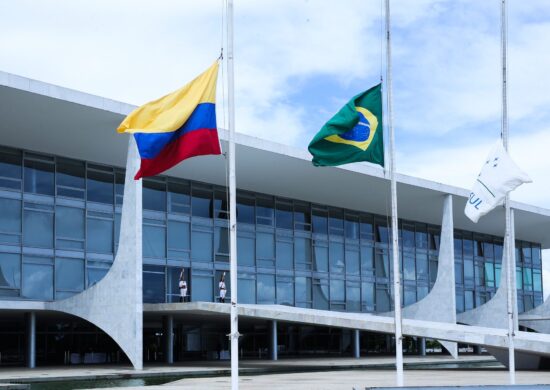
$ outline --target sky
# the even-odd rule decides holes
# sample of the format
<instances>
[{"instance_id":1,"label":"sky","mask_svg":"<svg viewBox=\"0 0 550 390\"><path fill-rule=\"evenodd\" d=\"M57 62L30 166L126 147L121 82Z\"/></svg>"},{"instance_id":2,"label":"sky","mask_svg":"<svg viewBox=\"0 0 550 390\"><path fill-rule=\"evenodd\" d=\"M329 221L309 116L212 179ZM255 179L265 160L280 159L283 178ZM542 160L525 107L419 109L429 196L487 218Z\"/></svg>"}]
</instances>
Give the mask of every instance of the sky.
<instances>
[{"instance_id":1,"label":"sky","mask_svg":"<svg viewBox=\"0 0 550 390\"><path fill-rule=\"evenodd\" d=\"M211 65L226 45L226 23L223 0L164 0L160 1L126 0L0 0L0 70L129 103L139 105L177 89ZM501 101L500 46L500 0L392 0L392 62L396 167L398 172L466 188L470 187L491 147L500 135ZM382 0L234 0L236 130L243 133L304 149L320 127L352 97L386 78L383 43ZM547 38L550 34L550 0L508 0L508 100L511 157L534 180L512 193L512 199L550 209L550 158L547 150L550 143L550 52ZM225 69L220 74L218 90L218 125L225 128L227 123L227 73ZM550 270L545 271L545 285L550 286Z\"/></svg>"}]
</instances>

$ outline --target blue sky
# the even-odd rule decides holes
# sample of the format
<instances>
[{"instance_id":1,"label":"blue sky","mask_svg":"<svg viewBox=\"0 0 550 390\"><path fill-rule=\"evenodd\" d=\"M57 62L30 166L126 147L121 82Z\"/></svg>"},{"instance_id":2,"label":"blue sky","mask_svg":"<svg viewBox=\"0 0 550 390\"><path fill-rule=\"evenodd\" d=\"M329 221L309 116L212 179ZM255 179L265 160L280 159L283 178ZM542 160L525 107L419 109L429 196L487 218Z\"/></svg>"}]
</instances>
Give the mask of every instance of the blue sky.
<instances>
[{"instance_id":1,"label":"blue sky","mask_svg":"<svg viewBox=\"0 0 550 390\"><path fill-rule=\"evenodd\" d=\"M222 21L222 0L185 1L171 0L156 2L136 1L0 0L0 70L135 104L142 104L181 86L210 65L218 55L225 38ZM490 146L500 133L500 95L499 0L392 0L394 108L398 171L468 188ZM235 0L235 46L237 131L303 148L323 124L351 97L377 83L381 72L381 40L382 0L345 0L337 2L325 0ZM548 171L550 164L545 151L549 143L550 55L546 38L550 33L550 2L543 0L509 0L509 106L512 156L535 182L518 189L513 198L550 208ZM223 127L223 92L219 87L219 122Z\"/></svg>"},{"instance_id":2,"label":"blue sky","mask_svg":"<svg viewBox=\"0 0 550 390\"><path fill-rule=\"evenodd\" d=\"M210 65L219 54L224 39L222 19L222 0L180 0L148 1L0 0L0 70L134 104L142 104L180 87ZM392 7L395 123L398 171L462 187L470 186L491 146L500 133L500 0L392 0ZM304 149L315 133L349 98L379 82L381 65L381 0L235 0L235 51L237 131ZM547 150L550 143L550 93L550 52L547 39L550 34L550 2L546 0L509 0L509 107L512 157L533 179L535 183L522 186L512 195L514 199L550 208L550 161ZM219 123L223 127L223 90L220 76L219 101Z\"/></svg>"}]
</instances>

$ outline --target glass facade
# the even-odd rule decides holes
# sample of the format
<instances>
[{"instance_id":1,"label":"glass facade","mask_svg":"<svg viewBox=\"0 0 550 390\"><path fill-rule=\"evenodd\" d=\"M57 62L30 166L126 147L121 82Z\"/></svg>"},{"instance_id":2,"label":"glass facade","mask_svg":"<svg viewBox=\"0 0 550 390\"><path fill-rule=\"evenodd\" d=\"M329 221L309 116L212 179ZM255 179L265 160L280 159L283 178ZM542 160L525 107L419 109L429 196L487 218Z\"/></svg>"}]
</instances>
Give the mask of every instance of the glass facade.
<instances>
[{"instance_id":1,"label":"glass facade","mask_svg":"<svg viewBox=\"0 0 550 390\"><path fill-rule=\"evenodd\" d=\"M116 168L0 147L0 298L12 299L54 300L68 297L96 283L105 275L112 263L117 249L124 178L124 171ZM392 310L390 232L387 217L239 190L237 198L239 289L239 301L244 303L279 304L328 310L382 312ZM219 299L218 283L223 272L229 272L228 207L227 193L224 187L165 177L157 177L143 181L143 302L155 303L178 301L178 276L184 268L191 301L215 301ZM462 311L478 306L490 299L501 280L502 239L455 230L455 263L457 310ZM426 296L437 277L440 226L400 220L401 263L403 282L402 304L409 305ZM541 248L538 244L518 241L516 252L519 311L528 310L542 302ZM230 294L229 278L226 274L226 285Z\"/></svg>"}]
</instances>

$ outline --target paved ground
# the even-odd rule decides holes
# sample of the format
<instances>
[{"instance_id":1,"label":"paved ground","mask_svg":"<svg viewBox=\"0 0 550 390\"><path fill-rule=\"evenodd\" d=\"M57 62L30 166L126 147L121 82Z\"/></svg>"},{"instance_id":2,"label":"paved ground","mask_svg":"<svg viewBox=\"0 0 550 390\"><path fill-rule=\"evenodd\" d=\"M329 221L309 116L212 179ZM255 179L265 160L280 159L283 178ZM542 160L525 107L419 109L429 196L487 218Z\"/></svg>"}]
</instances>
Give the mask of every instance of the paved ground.
<instances>
[{"instance_id":1,"label":"paved ground","mask_svg":"<svg viewBox=\"0 0 550 390\"><path fill-rule=\"evenodd\" d=\"M342 371L251 376L242 376L239 388L243 390L252 389L287 390L339 390L364 389L368 387L388 387L395 386L395 372L390 370L356 370L352 371ZM437 385L446 386L483 385L508 385L508 371L502 370L482 370L474 371L452 370L405 370L405 386L432 386ZM153 386L140 389L157 390L184 389L188 390L211 389L230 389L230 377L222 378L205 378L185 379L161 386ZM550 372L539 371L517 372L516 384L550 384Z\"/></svg>"},{"instance_id":2,"label":"paved ground","mask_svg":"<svg viewBox=\"0 0 550 390\"><path fill-rule=\"evenodd\" d=\"M65 380L109 378L107 379L159 376L185 376L189 377L206 376L222 376L230 374L230 368L229 361L203 361L179 363L171 366L147 365L142 371L136 371L128 366L82 366L40 367L35 369L19 368L0 368L0 382L13 382L26 383ZM242 375L251 374L261 374L278 372L301 371L317 371L340 370L355 368L387 368L393 366L394 358L389 356L385 357L376 356L357 359L349 358L319 358L283 359L276 361L259 360L249 361L241 361L240 370ZM427 357L413 356L404 356L405 366L411 368L420 364L451 364L456 362L451 356L432 355ZM468 363L479 361L490 362L496 361L490 356L469 355L460 357L459 362Z\"/></svg>"}]
</instances>

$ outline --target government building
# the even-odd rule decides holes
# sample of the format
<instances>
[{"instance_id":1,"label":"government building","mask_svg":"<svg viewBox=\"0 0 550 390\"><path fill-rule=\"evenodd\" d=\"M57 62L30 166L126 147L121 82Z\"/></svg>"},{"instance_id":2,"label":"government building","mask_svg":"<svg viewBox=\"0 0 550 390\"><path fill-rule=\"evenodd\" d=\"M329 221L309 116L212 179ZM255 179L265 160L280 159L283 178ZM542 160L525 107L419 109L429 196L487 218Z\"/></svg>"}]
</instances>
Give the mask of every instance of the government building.
<instances>
[{"instance_id":1,"label":"government building","mask_svg":"<svg viewBox=\"0 0 550 390\"><path fill-rule=\"evenodd\" d=\"M135 363L102 319L78 314L103 305L114 314L108 320L119 321L116 307L129 302L122 291L130 284L122 276L116 289L107 278L121 244L120 234L129 136L116 134L115 128L133 108L127 104L0 72L0 367L101 363ZM241 314L239 320L241 358L267 359L306 356L364 356L393 353L393 333L300 321L300 312L328 318L356 313L392 319L392 270L390 234L390 181L382 168L364 163L334 168L313 168L308 152L237 133L236 159L238 242L238 302L247 310L284 311L286 317ZM202 156L187 160L160 176L142 180L141 260L137 250L141 277L132 275L140 289L136 332L141 333L141 363L228 358L229 303L220 303L218 284L223 272L230 297L227 168L226 156ZM492 302L503 279L504 211L496 210L474 225L463 214L468 190L398 174L399 241L404 311L428 297L440 274L454 275L453 297L447 296L449 313L458 323L476 325L460 318ZM515 226L515 277L519 330L536 330L523 323L521 315L543 305L542 249L550 248L550 210L513 202ZM405 354L446 353L436 338L405 335ZM439 271L443 221L446 215L452 221L451 240L445 240L454 269ZM188 286L188 301L180 303L179 282L182 271ZM482 348L471 343L458 343L457 352L465 353ZM226 147L227 132L220 130L223 151Z\"/></svg>"}]
</instances>

